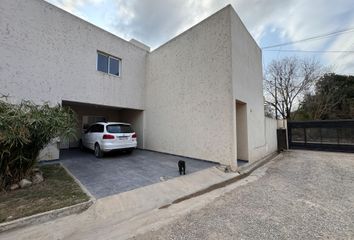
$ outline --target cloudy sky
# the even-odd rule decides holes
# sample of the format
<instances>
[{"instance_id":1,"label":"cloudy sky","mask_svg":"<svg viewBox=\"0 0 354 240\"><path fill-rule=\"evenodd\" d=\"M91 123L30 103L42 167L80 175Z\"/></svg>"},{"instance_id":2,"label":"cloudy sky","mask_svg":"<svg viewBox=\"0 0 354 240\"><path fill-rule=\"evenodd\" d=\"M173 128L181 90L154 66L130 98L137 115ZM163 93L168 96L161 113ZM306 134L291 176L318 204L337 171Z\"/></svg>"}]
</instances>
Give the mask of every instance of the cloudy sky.
<instances>
[{"instance_id":1,"label":"cloudy sky","mask_svg":"<svg viewBox=\"0 0 354 240\"><path fill-rule=\"evenodd\" d=\"M226 0L47 0L47 1L127 40L134 38L148 45L153 49L167 41L228 4L232 5L250 32L261 47L299 40L310 37L352 28L346 33L296 44L269 49L263 51L264 66L272 60L288 55L297 55L301 57L316 57L326 65L331 66L337 73L354 75L354 0ZM306 51L333 51L331 52L308 52ZM295 52L286 52L290 50Z\"/></svg>"}]
</instances>

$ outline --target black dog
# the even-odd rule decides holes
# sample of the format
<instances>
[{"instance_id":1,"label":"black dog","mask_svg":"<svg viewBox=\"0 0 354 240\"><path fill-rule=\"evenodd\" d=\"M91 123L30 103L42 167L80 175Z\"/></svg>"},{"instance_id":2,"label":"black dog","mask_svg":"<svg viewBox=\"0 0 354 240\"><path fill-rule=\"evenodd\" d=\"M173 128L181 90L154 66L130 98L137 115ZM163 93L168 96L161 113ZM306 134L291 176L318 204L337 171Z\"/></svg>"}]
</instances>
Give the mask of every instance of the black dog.
<instances>
[{"instance_id":1,"label":"black dog","mask_svg":"<svg viewBox=\"0 0 354 240\"><path fill-rule=\"evenodd\" d=\"M185 170L186 168L185 161L179 160L178 162L178 166L180 175L182 175L182 172L184 176L185 174Z\"/></svg>"}]
</instances>

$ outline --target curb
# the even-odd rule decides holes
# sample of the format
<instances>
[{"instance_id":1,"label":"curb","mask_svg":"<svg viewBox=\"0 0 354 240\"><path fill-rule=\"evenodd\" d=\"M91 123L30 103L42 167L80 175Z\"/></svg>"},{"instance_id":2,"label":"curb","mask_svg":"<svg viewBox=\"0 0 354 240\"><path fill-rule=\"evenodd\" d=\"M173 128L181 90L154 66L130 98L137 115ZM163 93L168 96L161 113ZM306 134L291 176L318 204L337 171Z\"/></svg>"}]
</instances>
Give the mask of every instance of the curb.
<instances>
[{"instance_id":1,"label":"curb","mask_svg":"<svg viewBox=\"0 0 354 240\"><path fill-rule=\"evenodd\" d=\"M1 223L0 226L0 233L13 229L26 226L31 225L42 223L61 217L64 217L73 214L77 214L82 212L90 207L93 203L92 199L88 200L88 201L74 205L62 208L49 211L18 219L9 222Z\"/></svg>"},{"instance_id":2,"label":"curb","mask_svg":"<svg viewBox=\"0 0 354 240\"><path fill-rule=\"evenodd\" d=\"M262 159L248 165L239 168L239 170L235 172L240 174L230 179L217 183L206 188L185 196L175 199L172 203L164 205L158 208L159 209L164 209L169 207L174 204L176 204L189 199L194 198L217 189L224 187L244 178L249 176L253 171L269 162L274 159L281 155L277 152L267 156Z\"/></svg>"},{"instance_id":3,"label":"curb","mask_svg":"<svg viewBox=\"0 0 354 240\"><path fill-rule=\"evenodd\" d=\"M260 160L252 163L251 164L247 164L239 168L237 172L241 175L250 175L253 171L269 162L270 161L277 158L277 157L281 155L281 153L276 152L272 154L271 154Z\"/></svg>"},{"instance_id":4,"label":"curb","mask_svg":"<svg viewBox=\"0 0 354 240\"><path fill-rule=\"evenodd\" d=\"M96 200L90 192L83 186L79 180L74 177L71 173L64 165L60 163L61 167L63 167L65 171L69 174L80 187L84 193L88 195L90 199L88 201L69 206L58 209L51 210L49 211L36 214L11 221L2 223L0 223L0 233L13 229L27 226L47 222L59 218L67 216L74 214L78 214L84 211L89 208L93 204L94 204Z\"/></svg>"},{"instance_id":5,"label":"curb","mask_svg":"<svg viewBox=\"0 0 354 240\"><path fill-rule=\"evenodd\" d=\"M94 203L96 202L96 199L88 190L72 173L61 163L60 162L61 167L67 172L67 174L71 176L74 180L81 188L85 194L89 196L91 201Z\"/></svg>"}]
</instances>

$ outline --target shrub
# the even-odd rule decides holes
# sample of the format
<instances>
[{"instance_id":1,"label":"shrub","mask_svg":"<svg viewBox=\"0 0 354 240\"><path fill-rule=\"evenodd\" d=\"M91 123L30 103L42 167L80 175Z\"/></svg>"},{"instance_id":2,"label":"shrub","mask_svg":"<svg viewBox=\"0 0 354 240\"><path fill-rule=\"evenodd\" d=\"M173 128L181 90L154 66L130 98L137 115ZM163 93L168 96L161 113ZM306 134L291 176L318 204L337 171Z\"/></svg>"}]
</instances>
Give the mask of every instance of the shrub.
<instances>
[{"instance_id":1,"label":"shrub","mask_svg":"<svg viewBox=\"0 0 354 240\"><path fill-rule=\"evenodd\" d=\"M42 105L37 105L29 101L23 101L19 104L13 104L0 100L0 188L4 190L11 184L19 181L24 178L29 176L33 167L37 164L37 160L40 150L44 148L52 139L59 136L64 137L74 136L75 127L77 122L75 114L70 108L66 108L59 105L52 107L46 103Z\"/></svg>"}]
</instances>

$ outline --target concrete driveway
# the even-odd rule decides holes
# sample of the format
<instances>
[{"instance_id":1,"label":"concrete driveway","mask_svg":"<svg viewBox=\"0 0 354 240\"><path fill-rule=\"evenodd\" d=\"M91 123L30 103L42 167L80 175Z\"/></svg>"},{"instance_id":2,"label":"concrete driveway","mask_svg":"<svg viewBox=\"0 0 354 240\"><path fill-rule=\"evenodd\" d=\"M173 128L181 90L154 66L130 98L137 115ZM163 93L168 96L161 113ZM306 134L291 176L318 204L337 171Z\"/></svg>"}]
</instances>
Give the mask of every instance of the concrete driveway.
<instances>
[{"instance_id":1,"label":"concrete driveway","mask_svg":"<svg viewBox=\"0 0 354 240\"><path fill-rule=\"evenodd\" d=\"M285 153L280 159L271 165L258 180L253 181L251 176L240 181L242 185L221 196L201 209L183 216L158 230L147 232L133 239L137 240L158 239L354 239L354 154L333 153L305 151L291 151ZM204 196L197 201L202 201Z\"/></svg>"},{"instance_id":2,"label":"concrete driveway","mask_svg":"<svg viewBox=\"0 0 354 240\"><path fill-rule=\"evenodd\" d=\"M60 162L84 185L93 196L100 198L119 193L124 192L155 183L160 182L161 178L168 179L174 178L179 176L177 164L180 159L186 161L186 175L207 168L217 165L209 162L166 154L149 151L139 150L135 150L132 154L120 153L119 152L107 154L104 158L98 159L90 151L82 152L79 150L64 150L61 154L61 158Z\"/></svg>"}]
</instances>

